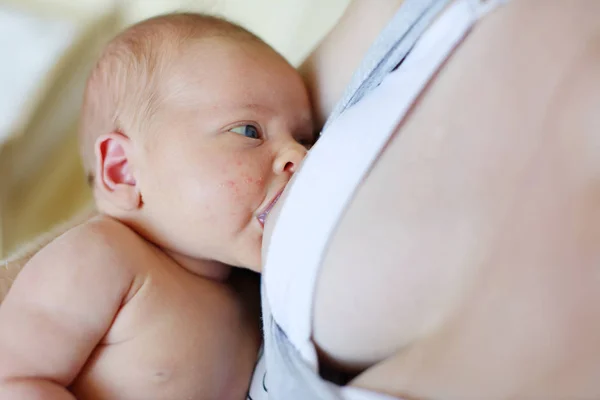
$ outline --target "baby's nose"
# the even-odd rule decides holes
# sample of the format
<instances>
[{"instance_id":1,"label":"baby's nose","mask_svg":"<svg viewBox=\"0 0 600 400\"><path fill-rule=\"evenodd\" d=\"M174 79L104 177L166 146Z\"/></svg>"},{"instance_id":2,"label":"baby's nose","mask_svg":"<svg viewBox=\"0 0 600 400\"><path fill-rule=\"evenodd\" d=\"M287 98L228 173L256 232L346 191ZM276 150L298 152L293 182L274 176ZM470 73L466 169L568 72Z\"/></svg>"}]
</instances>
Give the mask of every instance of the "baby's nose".
<instances>
[{"instance_id":1,"label":"baby's nose","mask_svg":"<svg viewBox=\"0 0 600 400\"><path fill-rule=\"evenodd\" d=\"M307 151L305 147L296 142L293 142L285 147L280 153L276 159L274 165L274 172L278 174L285 173L293 174L297 169L300 164L307 153Z\"/></svg>"}]
</instances>

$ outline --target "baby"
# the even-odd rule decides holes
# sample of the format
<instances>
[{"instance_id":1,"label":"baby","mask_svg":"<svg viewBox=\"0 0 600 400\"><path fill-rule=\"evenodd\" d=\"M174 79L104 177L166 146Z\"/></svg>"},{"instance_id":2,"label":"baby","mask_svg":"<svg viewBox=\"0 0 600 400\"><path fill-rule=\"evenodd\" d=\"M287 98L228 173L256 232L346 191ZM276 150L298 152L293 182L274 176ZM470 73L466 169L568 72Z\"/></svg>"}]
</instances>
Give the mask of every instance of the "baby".
<instances>
[{"instance_id":1,"label":"baby","mask_svg":"<svg viewBox=\"0 0 600 400\"><path fill-rule=\"evenodd\" d=\"M178 14L149 19L125 31L108 45L89 78L84 101L80 134L82 157L94 189L94 196L100 215L66 232L40 251L22 270L0 308L0 399L75 399L147 400L244 399L260 348L259 318L229 279L231 265L253 269L259 267L263 222L306 152L305 146L314 140L309 99L301 77L281 56L254 35L226 21L202 15Z\"/></svg>"}]
</instances>

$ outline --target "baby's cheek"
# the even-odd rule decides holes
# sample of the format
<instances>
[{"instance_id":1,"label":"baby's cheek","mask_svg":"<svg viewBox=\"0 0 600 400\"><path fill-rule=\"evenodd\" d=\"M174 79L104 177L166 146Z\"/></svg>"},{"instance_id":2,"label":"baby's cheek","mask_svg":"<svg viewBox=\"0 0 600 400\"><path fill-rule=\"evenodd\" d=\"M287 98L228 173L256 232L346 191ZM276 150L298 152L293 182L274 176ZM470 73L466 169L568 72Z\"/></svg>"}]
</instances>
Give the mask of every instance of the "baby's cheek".
<instances>
[{"instance_id":1,"label":"baby's cheek","mask_svg":"<svg viewBox=\"0 0 600 400\"><path fill-rule=\"evenodd\" d=\"M229 197L237 204L251 201L258 197L264 196L264 178L261 176L254 176L247 174L242 174L239 179L230 179L226 180L224 186L229 193Z\"/></svg>"},{"instance_id":2,"label":"baby's cheek","mask_svg":"<svg viewBox=\"0 0 600 400\"><path fill-rule=\"evenodd\" d=\"M246 185L249 189L250 190L251 190L256 188L261 189L264 183L264 179L262 176L256 177L248 176L244 176L244 181Z\"/></svg>"},{"instance_id":3,"label":"baby's cheek","mask_svg":"<svg viewBox=\"0 0 600 400\"><path fill-rule=\"evenodd\" d=\"M238 184L233 180L227 180L224 185L230 193L230 197L238 197L240 194L240 189Z\"/></svg>"},{"instance_id":4,"label":"baby's cheek","mask_svg":"<svg viewBox=\"0 0 600 400\"><path fill-rule=\"evenodd\" d=\"M254 159L240 159L238 158L222 166L221 173L221 180L218 186L221 193L217 196L221 201L220 207L227 207L228 214L234 216L247 217L249 211L253 212L261 205L268 194L266 190L266 185L267 181L266 176L270 166L265 163L258 162Z\"/></svg>"},{"instance_id":5,"label":"baby's cheek","mask_svg":"<svg viewBox=\"0 0 600 400\"><path fill-rule=\"evenodd\" d=\"M220 207L226 206L228 210L223 210L232 218L238 220L247 220L251 213L254 213L262 204L267 194L264 189L264 184L265 180L262 176L243 173L236 179L226 179L223 185L223 190L227 192L223 194L223 202Z\"/></svg>"}]
</instances>

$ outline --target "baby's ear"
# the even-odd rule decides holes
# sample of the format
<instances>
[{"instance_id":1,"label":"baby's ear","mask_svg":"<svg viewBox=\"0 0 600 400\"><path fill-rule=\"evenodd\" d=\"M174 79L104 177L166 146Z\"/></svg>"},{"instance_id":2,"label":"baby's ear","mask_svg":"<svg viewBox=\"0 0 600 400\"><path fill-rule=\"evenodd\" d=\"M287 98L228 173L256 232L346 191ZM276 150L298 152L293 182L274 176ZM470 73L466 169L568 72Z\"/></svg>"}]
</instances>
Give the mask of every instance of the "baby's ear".
<instances>
[{"instance_id":1,"label":"baby's ear","mask_svg":"<svg viewBox=\"0 0 600 400\"><path fill-rule=\"evenodd\" d=\"M96 141L95 145L96 165L96 186L109 201L115 206L125 211L131 211L141 207L141 196L138 189L136 180L133 175L131 159L133 148L131 140L123 134L114 132L109 134L100 136Z\"/></svg>"}]
</instances>

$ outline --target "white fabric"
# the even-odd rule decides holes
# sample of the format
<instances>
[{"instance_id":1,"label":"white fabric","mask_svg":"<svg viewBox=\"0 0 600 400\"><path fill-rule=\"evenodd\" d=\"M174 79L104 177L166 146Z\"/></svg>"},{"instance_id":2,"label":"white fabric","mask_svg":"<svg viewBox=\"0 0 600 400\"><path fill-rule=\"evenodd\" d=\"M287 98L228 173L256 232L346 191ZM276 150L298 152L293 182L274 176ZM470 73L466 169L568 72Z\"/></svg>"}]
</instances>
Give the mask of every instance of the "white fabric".
<instances>
[{"instance_id":1,"label":"white fabric","mask_svg":"<svg viewBox=\"0 0 600 400\"><path fill-rule=\"evenodd\" d=\"M255 368L250 382L249 391L247 395L246 400L268 400L268 390L266 384L266 363L264 355L264 348L261 348Z\"/></svg>"},{"instance_id":2,"label":"white fabric","mask_svg":"<svg viewBox=\"0 0 600 400\"><path fill-rule=\"evenodd\" d=\"M305 360L316 372L318 368L316 351L311 340L313 300L318 273L325 250L340 218L360 183L407 112L432 77L469 31L478 18L500 4L502 0L457 0L426 32L403 63L383 81L380 86L343 114L330 126L310 152L293 182L273 233L264 271L266 294L274 319ZM387 397L346 387L345 399L382 399Z\"/></svg>"}]
</instances>

